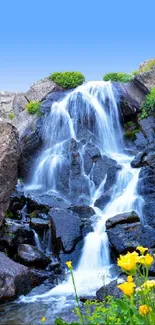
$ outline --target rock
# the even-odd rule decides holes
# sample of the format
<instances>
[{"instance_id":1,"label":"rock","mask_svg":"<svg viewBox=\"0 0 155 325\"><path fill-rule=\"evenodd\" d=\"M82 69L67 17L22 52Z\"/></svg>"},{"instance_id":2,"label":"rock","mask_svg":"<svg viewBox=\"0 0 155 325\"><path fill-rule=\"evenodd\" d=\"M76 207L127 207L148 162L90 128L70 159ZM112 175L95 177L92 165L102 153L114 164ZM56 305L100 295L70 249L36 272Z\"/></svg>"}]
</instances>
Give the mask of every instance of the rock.
<instances>
[{"instance_id":1,"label":"rock","mask_svg":"<svg viewBox=\"0 0 155 325\"><path fill-rule=\"evenodd\" d=\"M97 300L101 302L103 301L105 297L110 296L112 296L116 298L121 298L122 296L121 290L118 288L117 287L117 282L118 281L114 280L112 281L108 284L100 288L96 293Z\"/></svg>"},{"instance_id":2,"label":"rock","mask_svg":"<svg viewBox=\"0 0 155 325\"><path fill-rule=\"evenodd\" d=\"M18 257L17 257L23 264L31 266L36 266L40 268L43 268L47 266L50 262L50 258L45 255L44 253L40 251L34 246L26 244L22 244L18 246Z\"/></svg>"},{"instance_id":3,"label":"rock","mask_svg":"<svg viewBox=\"0 0 155 325\"><path fill-rule=\"evenodd\" d=\"M61 240L62 249L64 253L69 253L73 251L76 245L82 238L82 224L79 217L71 212L66 210L53 208L49 212L50 217L51 215L52 226L51 224L52 230L52 235L53 233L52 242L55 247L59 241L60 242Z\"/></svg>"},{"instance_id":4,"label":"rock","mask_svg":"<svg viewBox=\"0 0 155 325\"><path fill-rule=\"evenodd\" d=\"M147 60L146 60L139 65L139 70L141 70L147 66L149 62L150 63L151 63L155 61L155 58Z\"/></svg>"},{"instance_id":5,"label":"rock","mask_svg":"<svg viewBox=\"0 0 155 325\"><path fill-rule=\"evenodd\" d=\"M12 112L13 105L13 101L15 96L15 93L14 92L2 91L0 93L0 118L8 118L8 113Z\"/></svg>"},{"instance_id":6,"label":"rock","mask_svg":"<svg viewBox=\"0 0 155 325\"><path fill-rule=\"evenodd\" d=\"M130 211L132 212L128 212L122 213L110 218L106 221L106 229L109 229L114 227L119 224L124 224L128 223L127 224L136 222L140 222L140 221L139 217L135 211Z\"/></svg>"},{"instance_id":7,"label":"rock","mask_svg":"<svg viewBox=\"0 0 155 325\"><path fill-rule=\"evenodd\" d=\"M149 70L145 72L139 74L134 77L134 84L144 91L146 93L148 93L154 86L155 88L155 66L153 67Z\"/></svg>"},{"instance_id":8,"label":"rock","mask_svg":"<svg viewBox=\"0 0 155 325\"><path fill-rule=\"evenodd\" d=\"M3 250L7 250L11 256L15 254L16 254L18 245L21 244L25 243L26 244L35 244L34 238L34 234L32 230L30 229L28 224L21 224L7 218L5 220L5 224L0 231L0 249Z\"/></svg>"},{"instance_id":9,"label":"rock","mask_svg":"<svg viewBox=\"0 0 155 325\"><path fill-rule=\"evenodd\" d=\"M92 178L97 188L105 178L106 176L106 181L104 187L104 191L108 191L112 186L114 183L116 179L117 172L120 167L115 160L112 159L106 156L102 156L102 157L96 160L93 170L93 174Z\"/></svg>"},{"instance_id":10,"label":"rock","mask_svg":"<svg viewBox=\"0 0 155 325\"><path fill-rule=\"evenodd\" d=\"M4 253L0 252L0 302L2 303L6 301L14 299L20 295L22 294L26 294L31 288L31 282L28 268L13 261L4 254Z\"/></svg>"},{"instance_id":11,"label":"rock","mask_svg":"<svg viewBox=\"0 0 155 325\"><path fill-rule=\"evenodd\" d=\"M29 102L24 93L18 93L16 94L15 95L13 101L13 111L15 114L15 116L19 116L19 114L23 111L24 111L26 106ZM14 123L14 118L13 121Z\"/></svg>"},{"instance_id":12,"label":"rock","mask_svg":"<svg viewBox=\"0 0 155 325\"><path fill-rule=\"evenodd\" d=\"M34 287L38 286L46 280L50 278L50 282L51 281L53 280L54 283L54 279L53 272L45 270L36 269L36 268L34 269L30 268L29 270L30 274L31 282L32 287Z\"/></svg>"},{"instance_id":13,"label":"rock","mask_svg":"<svg viewBox=\"0 0 155 325\"><path fill-rule=\"evenodd\" d=\"M4 213L7 209L9 205L9 198L17 182L18 161L19 157L19 151L18 134L14 126L2 119L0 119L0 189L1 187L0 196L0 225L2 224Z\"/></svg>"},{"instance_id":14,"label":"rock","mask_svg":"<svg viewBox=\"0 0 155 325\"><path fill-rule=\"evenodd\" d=\"M126 251L131 251L135 250L137 246L142 246L146 247L151 248L155 247L155 229L147 225L148 226L144 226L139 222L133 222L135 223L118 224L112 228L107 229L107 233L111 246L112 250L113 248L117 254L120 254L128 252Z\"/></svg>"},{"instance_id":15,"label":"rock","mask_svg":"<svg viewBox=\"0 0 155 325\"><path fill-rule=\"evenodd\" d=\"M30 88L25 94L25 95L29 102L30 101L41 101L45 99L48 94L54 91L62 90L56 83L52 81L48 78L43 78L45 79L42 79L33 84Z\"/></svg>"},{"instance_id":16,"label":"rock","mask_svg":"<svg viewBox=\"0 0 155 325\"><path fill-rule=\"evenodd\" d=\"M139 153L136 155L131 163L131 167L136 168L138 168L146 165L147 164L145 158L147 154L144 152L140 152L142 153Z\"/></svg>"},{"instance_id":17,"label":"rock","mask_svg":"<svg viewBox=\"0 0 155 325\"><path fill-rule=\"evenodd\" d=\"M110 190L109 192L107 191L106 193L102 193L104 194L100 196L100 198L96 200L94 205L103 210L110 200L111 198Z\"/></svg>"},{"instance_id":18,"label":"rock","mask_svg":"<svg viewBox=\"0 0 155 325\"><path fill-rule=\"evenodd\" d=\"M37 233L39 232L43 232L48 229L48 220L44 220L40 218L31 218L30 223L31 228L33 228Z\"/></svg>"},{"instance_id":19,"label":"rock","mask_svg":"<svg viewBox=\"0 0 155 325\"><path fill-rule=\"evenodd\" d=\"M87 175L90 174L93 164L97 159L101 157L101 154L98 148L98 147L93 144L89 143L87 143L84 147L84 153L83 157L84 161L84 168L85 172Z\"/></svg>"},{"instance_id":20,"label":"rock","mask_svg":"<svg viewBox=\"0 0 155 325\"><path fill-rule=\"evenodd\" d=\"M127 122L131 120L135 120L136 119L137 111L138 113L141 109L141 106L144 100L145 96L146 93L140 88L133 83L135 82L129 82L125 83L115 83L113 84L115 89L116 89L120 107L121 114L124 121Z\"/></svg>"},{"instance_id":21,"label":"rock","mask_svg":"<svg viewBox=\"0 0 155 325\"><path fill-rule=\"evenodd\" d=\"M82 219L88 218L92 217L95 213L95 212L92 207L86 206L71 206L70 209L73 213L75 213Z\"/></svg>"}]
</instances>

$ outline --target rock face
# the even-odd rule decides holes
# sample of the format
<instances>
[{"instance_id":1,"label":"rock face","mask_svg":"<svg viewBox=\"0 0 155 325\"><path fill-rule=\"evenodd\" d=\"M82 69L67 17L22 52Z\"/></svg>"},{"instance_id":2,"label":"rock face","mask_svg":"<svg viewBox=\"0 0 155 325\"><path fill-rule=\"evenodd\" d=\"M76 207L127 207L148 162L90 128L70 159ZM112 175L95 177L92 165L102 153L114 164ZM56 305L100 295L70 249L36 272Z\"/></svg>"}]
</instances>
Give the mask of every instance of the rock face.
<instances>
[{"instance_id":1,"label":"rock face","mask_svg":"<svg viewBox=\"0 0 155 325\"><path fill-rule=\"evenodd\" d=\"M18 258L20 261L22 263L26 265L32 266L36 266L40 268L45 268L50 262L50 258L47 257L44 253L40 251L35 247L31 245L26 244L22 244L18 246Z\"/></svg>"},{"instance_id":2,"label":"rock face","mask_svg":"<svg viewBox=\"0 0 155 325\"><path fill-rule=\"evenodd\" d=\"M19 157L19 150L18 135L16 129L9 123L2 119L0 119L0 189L1 187L0 196L0 225L2 224L4 213L8 207L9 203L9 198L17 182L18 161Z\"/></svg>"},{"instance_id":3,"label":"rock face","mask_svg":"<svg viewBox=\"0 0 155 325\"><path fill-rule=\"evenodd\" d=\"M155 65L154 67L150 69L150 70L139 74L135 76L134 81L135 85L139 87L141 89L146 93L150 91L154 86L155 88Z\"/></svg>"},{"instance_id":4,"label":"rock face","mask_svg":"<svg viewBox=\"0 0 155 325\"><path fill-rule=\"evenodd\" d=\"M113 250L118 254L126 253L128 251L133 251L138 246L142 246L150 248L154 248L155 246L155 229L147 225L142 225L140 222L138 217L135 212L130 212L132 213L127 213L118 215L112 218L114 219L113 221L111 217L111 219L107 220L106 224L107 228L107 234L111 245Z\"/></svg>"},{"instance_id":5,"label":"rock face","mask_svg":"<svg viewBox=\"0 0 155 325\"><path fill-rule=\"evenodd\" d=\"M25 94L25 95L29 102L32 101L41 101L50 93L54 91L62 90L56 83L52 81L48 78L44 78L33 84L30 88Z\"/></svg>"},{"instance_id":6,"label":"rock face","mask_svg":"<svg viewBox=\"0 0 155 325\"><path fill-rule=\"evenodd\" d=\"M13 261L9 258L3 253L0 252L0 302L4 302L15 298L22 294L26 294L31 288L31 282L28 268Z\"/></svg>"},{"instance_id":7,"label":"rock face","mask_svg":"<svg viewBox=\"0 0 155 325\"><path fill-rule=\"evenodd\" d=\"M101 302L103 301L105 297L110 296L112 296L116 298L121 298L122 296L121 290L117 287L117 281L115 280L109 283L109 284L104 286L99 289L96 293L97 300Z\"/></svg>"}]
</instances>

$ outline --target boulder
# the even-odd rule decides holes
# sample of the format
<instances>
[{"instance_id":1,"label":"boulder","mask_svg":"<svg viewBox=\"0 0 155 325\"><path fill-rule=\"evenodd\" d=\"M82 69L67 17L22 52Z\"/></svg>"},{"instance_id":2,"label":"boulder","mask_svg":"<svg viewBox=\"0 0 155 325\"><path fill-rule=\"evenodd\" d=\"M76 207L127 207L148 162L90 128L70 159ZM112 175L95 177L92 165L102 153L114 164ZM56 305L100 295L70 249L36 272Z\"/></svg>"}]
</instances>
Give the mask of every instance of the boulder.
<instances>
[{"instance_id":1,"label":"boulder","mask_svg":"<svg viewBox=\"0 0 155 325\"><path fill-rule=\"evenodd\" d=\"M62 248L63 252L65 253L69 253L73 251L76 245L82 238L82 224L80 219L77 214L71 212L66 210L53 208L49 212L49 214L51 218L52 244L56 247L60 242L60 249Z\"/></svg>"},{"instance_id":2,"label":"boulder","mask_svg":"<svg viewBox=\"0 0 155 325\"><path fill-rule=\"evenodd\" d=\"M134 158L131 163L131 167L135 168L139 168L146 165L147 164L146 159L145 160L147 154L145 153L147 152L140 152L142 153L138 153Z\"/></svg>"},{"instance_id":3,"label":"boulder","mask_svg":"<svg viewBox=\"0 0 155 325\"><path fill-rule=\"evenodd\" d=\"M131 251L135 250L137 246L142 246L150 248L154 248L155 246L155 229L147 225L143 226L140 222L136 222L132 223L118 224L117 225L111 228L107 229L107 233L112 250L113 248L117 254L117 255Z\"/></svg>"},{"instance_id":4,"label":"boulder","mask_svg":"<svg viewBox=\"0 0 155 325\"><path fill-rule=\"evenodd\" d=\"M41 101L46 98L46 96L50 93L54 91L62 90L56 83L52 81L48 78L43 78L45 79L42 79L33 84L30 88L25 94L25 95L29 102L32 101Z\"/></svg>"},{"instance_id":5,"label":"boulder","mask_svg":"<svg viewBox=\"0 0 155 325\"><path fill-rule=\"evenodd\" d=\"M6 301L14 299L19 296L19 295L28 293L29 290L30 292L31 286L31 281L29 272L28 268L13 261L3 253L1 251L0 254L0 302L2 303Z\"/></svg>"},{"instance_id":6,"label":"boulder","mask_svg":"<svg viewBox=\"0 0 155 325\"><path fill-rule=\"evenodd\" d=\"M43 252L39 251L37 247L27 244L22 244L18 246L18 255L17 257L20 262L26 265L40 267L38 268L43 268L47 266L50 262L50 258L46 256Z\"/></svg>"},{"instance_id":7,"label":"boulder","mask_svg":"<svg viewBox=\"0 0 155 325\"><path fill-rule=\"evenodd\" d=\"M31 228L33 228L38 234L38 232L42 232L42 233L46 230L48 229L48 220L46 220L39 218L31 218L30 223Z\"/></svg>"},{"instance_id":8,"label":"boulder","mask_svg":"<svg viewBox=\"0 0 155 325\"><path fill-rule=\"evenodd\" d=\"M94 205L103 210L110 200L111 199L111 195L110 191L106 191L108 192L102 194L95 202Z\"/></svg>"},{"instance_id":9,"label":"boulder","mask_svg":"<svg viewBox=\"0 0 155 325\"><path fill-rule=\"evenodd\" d=\"M147 93L154 87L155 87L155 66L153 67L149 70L145 72L143 72L139 74L134 77L134 84L144 92Z\"/></svg>"},{"instance_id":10,"label":"boulder","mask_svg":"<svg viewBox=\"0 0 155 325\"><path fill-rule=\"evenodd\" d=\"M112 296L116 298L121 298L122 296L121 290L117 287L118 283L117 285L117 280L114 280L112 281L108 284L100 288L96 293L97 300L101 302L106 298L104 297L111 296Z\"/></svg>"},{"instance_id":11,"label":"boulder","mask_svg":"<svg viewBox=\"0 0 155 325\"><path fill-rule=\"evenodd\" d=\"M132 212L128 212L122 213L110 218L106 221L106 229L109 229L114 227L119 224L123 224L136 222L140 222L140 221L139 217L135 211L130 211Z\"/></svg>"},{"instance_id":12,"label":"boulder","mask_svg":"<svg viewBox=\"0 0 155 325\"><path fill-rule=\"evenodd\" d=\"M15 127L13 126L5 120L4 119L0 119L0 190L1 188L0 195L0 225L2 224L4 213L7 209L9 205L9 198L17 182L18 161L19 157L19 151L18 134Z\"/></svg>"},{"instance_id":13,"label":"boulder","mask_svg":"<svg viewBox=\"0 0 155 325\"><path fill-rule=\"evenodd\" d=\"M136 118L137 113L141 110L141 106L144 100L146 92L145 92L140 88L137 86L136 86L134 82L129 82L125 83L115 83L113 84L116 91L117 92L118 100L120 106L120 110L122 117L123 121L127 122L131 120L135 120Z\"/></svg>"},{"instance_id":14,"label":"boulder","mask_svg":"<svg viewBox=\"0 0 155 325\"><path fill-rule=\"evenodd\" d=\"M6 118L8 117L8 113L12 112L13 106L13 101L16 93L12 92L5 91L1 91L0 94L0 118Z\"/></svg>"}]
</instances>

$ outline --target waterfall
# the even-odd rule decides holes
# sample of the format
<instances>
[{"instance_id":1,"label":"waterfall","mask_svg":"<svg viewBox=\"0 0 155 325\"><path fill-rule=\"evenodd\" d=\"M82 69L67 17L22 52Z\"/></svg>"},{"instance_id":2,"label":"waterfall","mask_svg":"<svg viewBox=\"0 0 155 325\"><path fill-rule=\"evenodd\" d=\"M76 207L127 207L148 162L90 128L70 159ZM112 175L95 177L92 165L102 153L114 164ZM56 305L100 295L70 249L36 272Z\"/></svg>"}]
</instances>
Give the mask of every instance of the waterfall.
<instances>
[{"instance_id":1,"label":"waterfall","mask_svg":"<svg viewBox=\"0 0 155 325\"><path fill-rule=\"evenodd\" d=\"M38 250L42 251L44 249L42 249L40 240L38 235L34 229L32 229L33 233L34 233L34 237L36 246L38 249Z\"/></svg>"},{"instance_id":2,"label":"waterfall","mask_svg":"<svg viewBox=\"0 0 155 325\"><path fill-rule=\"evenodd\" d=\"M111 82L90 82L79 87L68 95L61 101L52 106L50 114L46 116L44 123L43 135L44 141L44 148L36 164L35 172L33 177L32 184L27 188L33 190L38 189L43 193L50 191L62 193L58 186L58 179L61 173L63 173L65 166L69 165L69 160L67 142L69 140L74 139L79 143L81 139L81 135L79 129L82 127L86 128L86 142L91 142L98 147L102 155L106 155L116 161L121 167L117 174L117 178L112 190L110 202L102 210L94 206L96 199L99 198L104 191L104 187L106 183L107 175L101 182L97 189L90 174L86 176L82 160L82 165L81 172L89 182L90 190L90 206L92 206L95 212L93 228L95 229L86 236L81 258L78 266L74 273L78 294L90 295L95 293L96 289L100 288L103 284L99 274L106 274L105 283L111 282L112 278L110 271L111 264L109 250L109 245L105 225L107 219L114 216L119 213L136 210L140 216L142 221L142 206L143 202L137 191L137 186L140 169L133 169L130 164L133 157L129 156L124 153L124 148L122 132L119 117L119 113L117 104ZM73 288L70 276L68 280L46 293L45 294L22 298L22 301L30 302L39 299L51 299L55 296L68 296L73 293ZM85 150L85 143L79 150L81 158Z\"/></svg>"}]
</instances>

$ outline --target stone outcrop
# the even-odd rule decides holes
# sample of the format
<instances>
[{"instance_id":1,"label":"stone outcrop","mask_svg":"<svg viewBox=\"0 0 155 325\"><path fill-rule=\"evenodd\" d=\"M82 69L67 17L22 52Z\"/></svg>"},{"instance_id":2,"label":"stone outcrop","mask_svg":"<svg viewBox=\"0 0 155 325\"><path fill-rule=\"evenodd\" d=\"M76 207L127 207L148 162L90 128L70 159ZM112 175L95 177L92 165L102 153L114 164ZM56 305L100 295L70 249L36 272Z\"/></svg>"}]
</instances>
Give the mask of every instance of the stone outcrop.
<instances>
[{"instance_id":1,"label":"stone outcrop","mask_svg":"<svg viewBox=\"0 0 155 325\"><path fill-rule=\"evenodd\" d=\"M148 93L154 86L155 88L155 66L153 67L149 70L145 72L139 74L135 76L134 81L135 85L139 87L143 92Z\"/></svg>"},{"instance_id":2,"label":"stone outcrop","mask_svg":"<svg viewBox=\"0 0 155 325\"><path fill-rule=\"evenodd\" d=\"M60 90L62 90L56 83L52 81L48 78L44 78L33 84L30 88L25 94L25 95L29 102L32 101L43 101L49 93Z\"/></svg>"},{"instance_id":3,"label":"stone outcrop","mask_svg":"<svg viewBox=\"0 0 155 325\"><path fill-rule=\"evenodd\" d=\"M0 225L2 224L4 213L7 209L9 205L9 199L11 194L14 189L14 188L17 183L18 160L19 158L19 150L18 135L16 130L15 127L6 121L2 119L0 119L0 190L1 188L0 195Z\"/></svg>"},{"instance_id":4,"label":"stone outcrop","mask_svg":"<svg viewBox=\"0 0 155 325\"><path fill-rule=\"evenodd\" d=\"M0 253L0 303L10 300L14 299L20 295L22 294L26 294L31 288L31 281L28 268L20 264L13 261L3 253L1 251Z\"/></svg>"}]
</instances>

